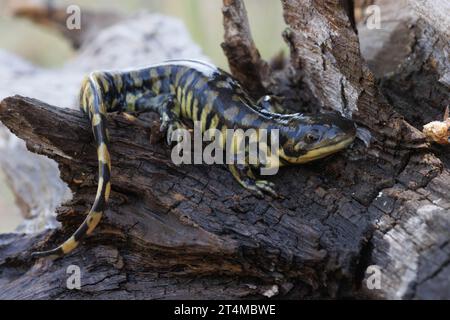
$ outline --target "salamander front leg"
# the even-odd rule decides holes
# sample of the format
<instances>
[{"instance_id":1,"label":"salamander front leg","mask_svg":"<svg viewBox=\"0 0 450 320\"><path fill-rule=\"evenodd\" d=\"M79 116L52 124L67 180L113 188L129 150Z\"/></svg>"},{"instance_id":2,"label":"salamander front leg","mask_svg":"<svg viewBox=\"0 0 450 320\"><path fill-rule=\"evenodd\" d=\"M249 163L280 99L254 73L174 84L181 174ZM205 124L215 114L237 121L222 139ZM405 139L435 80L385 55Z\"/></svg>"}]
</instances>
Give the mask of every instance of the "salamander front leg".
<instances>
[{"instance_id":1,"label":"salamander front leg","mask_svg":"<svg viewBox=\"0 0 450 320\"><path fill-rule=\"evenodd\" d=\"M121 113L125 120L127 121L134 126L139 126L148 129L152 129L152 125L138 118L138 114L134 113L123 112Z\"/></svg>"},{"instance_id":2,"label":"salamander front leg","mask_svg":"<svg viewBox=\"0 0 450 320\"><path fill-rule=\"evenodd\" d=\"M274 197L278 198L279 197L275 190L273 189L275 185L273 183L266 180L257 180L250 166L245 164L229 164L228 167L230 171L234 177L243 187L256 193L259 197L263 197L265 192Z\"/></svg>"},{"instance_id":3,"label":"salamander front leg","mask_svg":"<svg viewBox=\"0 0 450 320\"><path fill-rule=\"evenodd\" d=\"M180 142L183 136L181 135L177 136L176 139L172 139L173 136L176 130L181 129L187 129L181 121L178 115L172 111L170 107L167 107L162 111L161 116L161 124L160 131L166 133L166 144L171 145L174 140Z\"/></svg>"},{"instance_id":4,"label":"salamander front leg","mask_svg":"<svg viewBox=\"0 0 450 320\"><path fill-rule=\"evenodd\" d=\"M282 98L275 96L265 95L258 100L257 105L260 110L260 111L272 113L283 114L287 114L292 113L284 108L282 105Z\"/></svg>"},{"instance_id":5,"label":"salamander front leg","mask_svg":"<svg viewBox=\"0 0 450 320\"><path fill-rule=\"evenodd\" d=\"M172 138L176 130L181 129L186 129L184 125L181 121L179 115L176 111L177 107L175 101L170 101L161 107L160 115L162 124L161 122L160 132L166 132L166 144L171 145L174 140ZM182 138L182 134L175 139L180 142Z\"/></svg>"}]
</instances>

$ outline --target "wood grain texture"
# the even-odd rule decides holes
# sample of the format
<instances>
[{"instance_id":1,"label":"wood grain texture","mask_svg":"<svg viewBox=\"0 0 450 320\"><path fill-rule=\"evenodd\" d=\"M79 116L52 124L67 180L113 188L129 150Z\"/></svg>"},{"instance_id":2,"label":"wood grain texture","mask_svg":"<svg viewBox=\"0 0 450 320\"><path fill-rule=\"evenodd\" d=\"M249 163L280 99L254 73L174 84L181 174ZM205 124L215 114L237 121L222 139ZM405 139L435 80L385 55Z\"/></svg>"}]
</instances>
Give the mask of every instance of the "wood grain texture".
<instances>
[{"instance_id":1,"label":"wood grain texture","mask_svg":"<svg viewBox=\"0 0 450 320\"><path fill-rule=\"evenodd\" d=\"M292 298L317 297L344 297L370 294L363 290L364 271L374 255L384 268L394 263L394 244L403 249L408 242L406 238L388 239L373 236L381 232L384 236L397 229L422 227L428 239L427 246L442 254L440 247L447 234L448 204L441 195L449 192L445 179L448 175L441 162L432 155L423 151L413 153L402 168L395 168L389 162L367 155L356 158L363 148L360 143L346 153L311 165L285 168L273 179L285 200L258 199L238 185L226 169L219 166L172 165L169 149L161 142L150 144L150 128L130 125L120 114L108 117L112 142L113 184L111 203L99 228L70 256L54 261L28 259L30 251L55 245L68 236L81 221L93 198L96 186L96 167L95 150L87 121L79 112L53 107L29 98L13 97L3 100L0 109L0 120L17 135L26 141L30 150L50 157L58 163L62 178L74 192L74 199L58 209L58 218L62 223L62 230L48 231L34 237L4 236L0 248L1 298L202 298L230 298L263 297L265 292L276 285L278 297ZM65 288L65 268L71 264L79 264L83 272L82 291L70 291ZM143 118L156 129L159 124L152 113ZM439 228L426 228L437 219ZM25 285L28 290L16 290Z\"/></svg>"},{"instance_id":2,"label":"wood grain texture","mask_svg":"<svg viewBox=\"0 0 450 320\"><path fill-rule=\"evenodd\" d=\"M243 68L259 70L250 51L231 51L230 64L247 77L245 81L254 81L266 91L283 96L287 105L294 111L334 109L354 118L357 124L370 132L372 140L368 148L360 140L343 153L308 165L284 168L271 179L284 199L258 199L238 185L227 170L221 166L191 165L174 166L170 160L170 150L161 142L155 129L160 125L154 114L140 116L149 126L136 126L129 123L120 115L109 115L113 169L111 204L99 228L74 253L63 259L53 261L28 259L30 251L55 245L67 237L82 220L93 199L96 186L96 167L95 150L88 124L79 112L51 106L39 101L17 96L5 99L0 106L0 120L13 132L26 141L28 149L54 159L59 165L61 176L74 193L74 199L57 210L63 228L34 236L4 235L0 238L0 298L144 298L155 299L184 298L188 299L249 298L355 298L424 299L449 298L450 256L449 147L434 147L427 143L419 130L407 121L409 113L387 99L379 88L376 77L362 59L358 39L343 1L283 0L284 17L289 28L284 35L291 48L289 59L280 61L279 68L270 67L267 81ZM79 292L66 290L66 266L77 263L82 269L82 288ZM247 21L241 1L224 1L229 10L236 11L225 26ZM366 269L376 264L382 272L381 289L368 290ZM248 28L234 28L233 42L236 47L253 47ZM242 55L254 66L237 66L232 58Z\"/></svg>"},{"instance_id":3,"label":"wood grain texture","mask_svg":"<svg viewBox=\"0 0 450 320\"><path fill-rule=\"evenodd\" d=\"M267 62L262 59L252 37L249 23L244 3L242 0L223 0L223 23L225 31L224 37L224 41L221 45L224 52L228 60L230 69L233 74L254 97L258 98L265 94L269 79L270 68Z\"/></svg>"}]
</instances>

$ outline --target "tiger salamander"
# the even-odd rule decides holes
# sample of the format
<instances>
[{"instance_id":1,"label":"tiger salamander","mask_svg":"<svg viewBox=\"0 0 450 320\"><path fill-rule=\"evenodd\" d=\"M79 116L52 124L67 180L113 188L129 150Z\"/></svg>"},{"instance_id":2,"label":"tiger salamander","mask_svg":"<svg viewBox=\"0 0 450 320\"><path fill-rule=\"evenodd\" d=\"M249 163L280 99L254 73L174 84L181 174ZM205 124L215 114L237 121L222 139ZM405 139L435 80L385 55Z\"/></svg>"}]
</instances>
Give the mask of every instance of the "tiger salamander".
<instances>
[{"instance_id":1,"label":"tiger salamander","mask_svg":"<svg viewBox=\"0 0 450 320\"><path fill-rule=\"evenodd\" d=\"M72 236L56 249L34 253L34 256L61 255L71 252L78 244L83 236L91 234L101 219L110 195L111 187L111 163L109 151L109 141L106 120L106 112L140 112L153 111L159 113L162 120L161 129L167 132L167 140L171 142L171 135L176 129L184 127L183 120L200 121L202 131L214 128L222 131L231 128L266 130L278 129L279 148L276 153L280 161L275 165L298 164L319 159L336 152L351 144L355 137L355 127L353 122L336 114L323 114L315 116L276 113L270 110L276 105L268 95L256 103L233 77L219 68L202 62L190 60L174 60L144 68L124 71L94 72L84 79L80 93L80 107L87 115L91 123L97 149L99 168L98 187L94 203L85 220ZM263 191L275 195L272 182L256 179L255 172L259 165L245 165L228 164L229 169L236 180L244 187L260 195Z\"/></svg>"}]
</instances>

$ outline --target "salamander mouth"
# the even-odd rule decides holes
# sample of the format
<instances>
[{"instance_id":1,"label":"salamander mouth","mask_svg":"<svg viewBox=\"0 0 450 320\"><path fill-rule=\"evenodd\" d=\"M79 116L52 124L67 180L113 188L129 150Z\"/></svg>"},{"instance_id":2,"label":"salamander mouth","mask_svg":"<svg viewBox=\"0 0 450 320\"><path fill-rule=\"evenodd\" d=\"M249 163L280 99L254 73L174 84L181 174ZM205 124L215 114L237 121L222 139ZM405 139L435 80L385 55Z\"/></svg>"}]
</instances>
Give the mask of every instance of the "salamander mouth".
<instances>
[{"instance_id":1,"label":"salamander mouth","mask_svg":"<svg viewBox=\"0 0 450 320\"><path fill-rule=\"evenodd\" d=\"M299 157L295 159L287 159L290 163L294 163L298 164L305 163L326 157L339 151L346 148L348 146L354 141L355 136L350 136L335 143L330 145L324 146L309 150L308 152Z\"/></svg>"}]
</instances>

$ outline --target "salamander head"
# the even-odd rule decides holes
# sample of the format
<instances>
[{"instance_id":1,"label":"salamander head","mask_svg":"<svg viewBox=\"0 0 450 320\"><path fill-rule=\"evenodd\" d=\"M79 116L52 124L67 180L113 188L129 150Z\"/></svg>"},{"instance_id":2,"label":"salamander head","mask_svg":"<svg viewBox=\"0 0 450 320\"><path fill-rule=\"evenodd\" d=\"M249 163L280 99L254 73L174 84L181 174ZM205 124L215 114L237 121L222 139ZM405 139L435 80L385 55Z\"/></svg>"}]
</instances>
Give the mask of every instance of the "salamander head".
<instances>
[{"instance_id":1,"label":"salamander head","mask_svg":"<svg viewBox=\"0 0 450 320\"><path fill-rule=\"evenodd\" d=\"M299 114L295 114L285 119L285 123L280 130L280 144L280 157L290 163L304 163L325 157L329 155L337 152L345 148L352 143L356 135L356 128L353 122L337 114L331 113L314 116L303 116Z\"/></svg>"}]
</instances>

